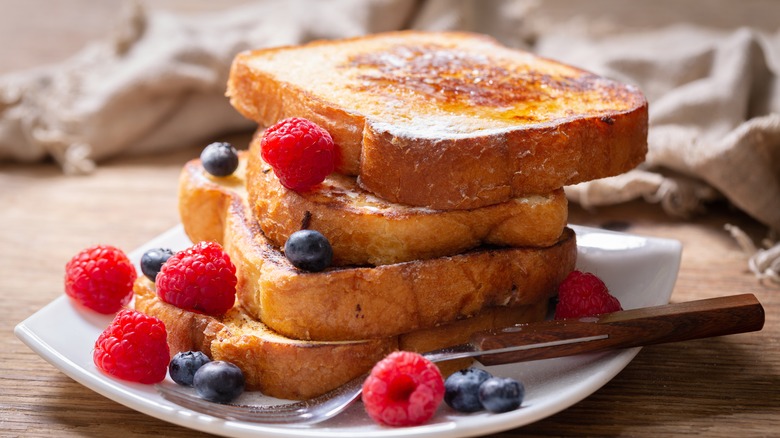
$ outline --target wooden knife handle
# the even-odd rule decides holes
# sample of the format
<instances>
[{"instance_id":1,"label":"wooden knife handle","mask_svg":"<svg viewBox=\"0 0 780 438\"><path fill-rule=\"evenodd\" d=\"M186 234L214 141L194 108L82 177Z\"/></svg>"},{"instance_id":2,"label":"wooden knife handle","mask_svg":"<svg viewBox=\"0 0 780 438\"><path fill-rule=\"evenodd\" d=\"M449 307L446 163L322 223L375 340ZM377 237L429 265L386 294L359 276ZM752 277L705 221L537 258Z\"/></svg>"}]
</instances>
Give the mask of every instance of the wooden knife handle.
<instances>
[{"instance_id":1,"label":"wooden knife handle","mask_svg":"<svg viewBox=\"0 0 780 438\"><path fill-rule=\"evenodd\" d=\"M485 365L493 365L566 356L590 352L674 342L761 330L764 323L764 309L753 294L744 294L731 296L621 311L590 318L547 321L536 323L522 324L508 328L476 333L471 337L471 344L480 351L522 345L556 341L573 338L609 335L604 339L594 340L563 345L543 347L519 351L479 356L478 360Z\"/></svg>"}]
</instances>

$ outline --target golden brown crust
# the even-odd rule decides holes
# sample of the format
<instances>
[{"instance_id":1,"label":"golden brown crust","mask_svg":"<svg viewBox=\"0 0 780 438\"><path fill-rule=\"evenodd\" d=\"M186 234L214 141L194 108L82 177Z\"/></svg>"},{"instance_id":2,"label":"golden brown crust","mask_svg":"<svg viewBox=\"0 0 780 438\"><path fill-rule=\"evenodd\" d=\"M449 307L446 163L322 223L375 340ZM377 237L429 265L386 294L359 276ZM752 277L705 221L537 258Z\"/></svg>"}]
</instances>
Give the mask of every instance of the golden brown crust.
<instances>
[{"instance_id":1,"label":"golden brown crust","mask_svg":"<svg viewBox=\"0 0 780 438\"><path fill-rule=\"evenodd\" d=\"M200 163L196 159L184 167L180 180L182 223L191 240L215 239L223 244L239 271L238 298L248 313L281 334L297 339L326 340L349 340L387 337L434 326L472 315L489 306L515 306L535 303L554 294L556 287L576 264L576 246L574 233L566 227L559 242L548 248L510 248L473 250L459 255L373 267L333 268L317 273L304 272L294 268L264 236L248 209L245 193L235 179L204 178ZM213 230L212 226L223 226L223 230Z\"/></svg>"},{"instance_id":2,"label":"golden brown crust","mask_svg":"<svg viewBox=\"0 0 780 438\"><path fill-rule=\"evenodd\" d=\"M298 192L284 188L269 166L262 159L259 152L261 135L258 131L250 148L246 174L248 196L255 216L266 237L281 248L291 234L305 227L323 233L332 245L334 253L334 265L381 265L453 255L484 244L515 247L522 246L544 247L556 244L567 222L567 201L562 188L547 194L513 199L509 201L477 209L444 211L410 207L385 201L376 197L360 188L353 177L336 174L331 175L321 184L306 192Z\"/></svg>"},{"instance_id":3,"label":"golden brown crust","mask_svg":"<svg viewBox=\"0 0 780 438\"><path fill-rule=\"evenodd\" d=\"M215 317L183 310L157 299L152 282L142 277L134 285L135 309L162 320L166 326L171 355L185 351L202 351L215 360L226 360L240 367L245 376L248 389L260 391L269 396L290 399L306 399L326 392L364 373L385 356L398 348L398 339L391 338L332 343L321 343L289 339L276 334L263 324L254 320L238 306L221 316Z\"/></svg>"},{"instance_id":4,"label":"golden brown crust","mask_svg":"<svg viewBox=\"0 0 780 438\"><path fill-rule=\"evenodd\" d=\"M363 146L359 181L364 188L389 201L446 210L451 209L471 209L503 202L508 199L549 192L560 187L624 173L643 162L647 151L647 107L645 103L630 111L574 119L549 126L533 127L472 139L416 139L412 141L372 129L369 124L364 132ZM431 150L442 151L432 156Z\"/></svg>"},{"instance_id":5,"label":"golden brown crust","mask_svg":"<svg viewBox=\"0 0 780 438\"><path fill-rule=\"evenodd\" d=\"M531 194L545 194L566 185L622 173L643 162L647 148L647 101L639 90L578 69L520 51L507 49L489 38L465 33L430 33L409 31L388 33L336 41L321 41L298 47L275 48L242 53L234 59L227 92L236 110L265 127L289 116L306 117L328 129L343 155L337 171L358 176L365 189L391 202L440 209L472 209ZM293 62L305 65L300 68L288 68Z\"/></svg>"},{"instance_id":6,"label":"golden brown crust","mask_svg":"<svg viewBox=\"0 0 780 438\"><path fill-rule=\"evenodd\" d=\"M370 370L373 365L392 351L399 349L422 352L466 342L473 332L542 320L547 311L546 301L517 308L492 308L473 317L427 330L423 330L395 337L344 342L317 342L289 339L275 333L262 323L253 319L237 306L221 316L215 317L183 310L159 300L154 290L154 283L141 276L134 285L134 305L137 310L162 320L165 324L172 356L179 352L202 351L215 360L224 360L235 364L244 372L248 389L260 391L269 396L287 399L307 399L329 391ZM445 376L469 365L471 361L457 360L439 364Z\"/></svg>"},{"instance_id":7,"label":"golden brown crust","mask_svg":"<svg viewBox=\"0 0 780 438\"><path fill-rule=\"evenodd\" d=\"M473 314L489 306L513 306L533 303L553 295L556 287L573 267L576 249L572 232L568 229L561 244L541 250L525 248L477 251L456 256L370 268L359 268L328 271L322 274L306 274L294 276L289 272L275 270L261 274L256 288L241 291L241 301L255 312L258 317L278 331L297 338L327 340L388 336L435 325Z\"/></svg>"}]
</instances>

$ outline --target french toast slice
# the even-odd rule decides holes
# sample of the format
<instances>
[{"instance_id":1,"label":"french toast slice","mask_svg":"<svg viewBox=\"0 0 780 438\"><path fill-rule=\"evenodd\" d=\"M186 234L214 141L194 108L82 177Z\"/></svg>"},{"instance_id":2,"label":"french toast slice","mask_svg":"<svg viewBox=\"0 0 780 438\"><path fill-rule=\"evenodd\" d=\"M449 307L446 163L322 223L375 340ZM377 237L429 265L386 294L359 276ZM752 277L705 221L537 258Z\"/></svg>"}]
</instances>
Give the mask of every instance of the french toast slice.
<instances>
[{"instance_id":1,"label":"french toast slice","mask_svg":"<svg viewBox=\"0 0 780 438\"><path fill-rule=\"evenodd\" d=\"M323 183L308 191L298 192L283 187L269 165L263 161L260 152L261 133L257 133L250 146L246 177L249 202L255 217L266 237L278 247L283 247L290 235L303 227L319 231L327 237L333 248L333 264L337 266L352 265L382 265L454 255L481 245L546 247L555 244L559 239L567 222L568 204L562 188L544 195L532 195L472 210L432 210L427 208L406 206L385 201L360 188L354 177L333 173Z\"/></svg>"},{"instance_id":2,"label":"french toast slice","mask_svg":"<svg viewBox=\"0 0 780 438\"><path fill-rule=\"evenodd\" d=\"M239 272L237 296L246 312L280 334L294 339L326 341L356 340L388 337L435 326L473 315L491 306L513 307L536 303L554 295L558 285L575 266L577 248L573 231L566 227L558 242L547 248L482 248L451 256L372 267L333 267L321 272L305 272L294 267L279 249L266 238L255 220L248 203L245 178L246 156L242 154L237 172L228 177L218 178L209 175L197 159L185 164L180 177L179 208L184 230L193 242L211 240L222 244Z\"/></svg>"},{"instance_id":3,"label":"french toast slice","mask_svg":"<svg viewBox=\"0 0 780 438\"><path fill-rule=\"evenodd\" d=\"M514 308L496 307L483 311L472 317L435 327L393 337L347 341L323 342L298 340L284 337L250 316L238 304L224 315L216 317L184 310L160 300L156 295L154 283L141 276L134 285L134 305L137 310L160 319L166 324L171 355L186 351L202 351L214 360L229 361L243 370L248 389L261 391L265 395L287 399L307 399L324 393L366 372L389 353L396 350L423 352L466 342L471 334L475 332L543 320L547 312L548 300ZM445 376L470 365L474 361L466 359L444 362L437 364Z\"/></svg>"},{"instance_id":4,"label":"french toast slice","mask_svg":"<svg viewBox=\"0 0 780 438\"><path fill-rule=\"evenodd\" d=\"M563 186L622 173L643 162L647 149L647 100L638 89L573 67L503 46L489 37L469 33L401 31L330 41L318 41L303 45L248 51L234 57L226 92L237 111L264 127L291 116L305 117L328 129L341 152L337 172L359 176L359 182L365 189L390 202L440 209L472 209L531 194L547 194Z\"/></svg>"}]
</instances>

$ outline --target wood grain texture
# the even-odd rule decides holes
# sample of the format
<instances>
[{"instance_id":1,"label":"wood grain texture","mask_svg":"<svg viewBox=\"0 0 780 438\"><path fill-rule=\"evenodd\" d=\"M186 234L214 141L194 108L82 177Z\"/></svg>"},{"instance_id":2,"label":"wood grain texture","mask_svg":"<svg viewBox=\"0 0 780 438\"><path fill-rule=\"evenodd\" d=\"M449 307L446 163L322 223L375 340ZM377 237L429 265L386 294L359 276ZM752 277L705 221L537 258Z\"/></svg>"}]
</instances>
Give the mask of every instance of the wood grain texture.
<instances>
[{"instance_id":1,"label":"wood grain texture","mask_svg":"<svg viewBox=\"0 0 780 438\"><path fill-rule=\"evenodd\" d=\"M197 156L202 145L194 145L192 149L150 157L119 158L102 164L92 176L65 178L54 164L16 165L0 162L0 296L4 300L0 310L0 436L49 437L155 436L193 438L207 435L160 421L115 403L72 381L30 350L12 335L13 326L61 295L65 262L77 251L96 242L111 243L129 251L177 223L176 189L179 170L186 160ZM647 347L618 376L594 394L569 409L525 427L494 435L504 437L566 436L657 437L753 437L776 436L780 426L780 344L780 287L758 283L746 268L746 258L722 226L728 223L739 225L757 240L764 237L762 228L745 216L722 205L712 205L707 214L686 222L668 218L656 206L634 203L587 212L572 206L570 222L681 240L684 247L681 270L671 301L678 302L743 293L754 293L766 310L766 324L760 332ZM60 8L58 2L1 0L0 26L9 51L22 44L23 54L0 56L0 72L52 62L68 57L87 38L107 32L117 11L118 1L72 0ZM154 4L190 7L191 2L164 1ZM47 15L39 12L46 5Z\"/></svg>"}]
</instances>

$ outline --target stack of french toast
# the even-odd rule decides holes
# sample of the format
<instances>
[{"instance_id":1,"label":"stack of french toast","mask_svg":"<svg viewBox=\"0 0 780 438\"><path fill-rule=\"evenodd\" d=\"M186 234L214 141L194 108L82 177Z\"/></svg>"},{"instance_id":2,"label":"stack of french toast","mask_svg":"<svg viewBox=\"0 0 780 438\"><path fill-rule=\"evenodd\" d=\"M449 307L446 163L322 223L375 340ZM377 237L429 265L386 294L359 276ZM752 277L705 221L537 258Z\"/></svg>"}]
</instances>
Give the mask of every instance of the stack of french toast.
<instances>
[{"instance_id":1,"label":"stack of french toast","mask_svg":"<svg viewBox=\"0 0 780 438\"><path fill-rule=\"evenodd\" d=\"M234 108L259 126L233 175L218 178L205 171L199 160L188 162L181 173L179 207L184 230L193 242L208 240L221 243L238 269L237 304L223 316L210 316L179 309L156 298L153 282L142 278L136 284L135 308L165 321L172 353L199 349L215 359L230 361L243 369L248 387L278 398L303 399L324 393L364 373L392 350L426 351L464 342L472 332L544 319L559 283L576 267L576 234L566 226L568 208L563 186L626 172L645 159L648 109L644 96L635 88L529 53L506 48L489 38L473 34L405 31L245 52L235 57L226 91ZM339 153L336 171L315 187L301 192L285 188L260 153L263 129L291 116L309 119L329 132ZM315 229L327 238L333 249L332 267L312 273L293 266L282 251L287 238L300 229ZM444 363L445 374L464 366L464 362Z\"/></svg>"}]
</instances>

